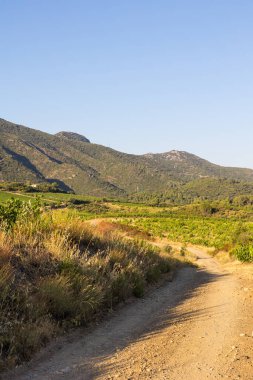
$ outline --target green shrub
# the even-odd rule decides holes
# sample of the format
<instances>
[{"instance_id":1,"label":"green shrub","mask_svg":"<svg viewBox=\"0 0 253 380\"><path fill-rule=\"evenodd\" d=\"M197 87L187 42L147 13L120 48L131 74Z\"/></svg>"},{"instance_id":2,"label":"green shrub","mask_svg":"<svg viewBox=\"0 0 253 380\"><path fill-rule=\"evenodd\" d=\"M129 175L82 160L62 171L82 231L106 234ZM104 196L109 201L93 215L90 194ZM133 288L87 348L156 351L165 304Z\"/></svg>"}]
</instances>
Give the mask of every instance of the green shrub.
<instances>
[{"instance_id":1,"label":"green shrub","mask_svg":"<svg viewBox=\"0 0 253 380\"><path fill-rule=\"evenodd\" d=\"M243 245L235 248L232 252L233 255L239 260L243 262L253 262L253 245Z\"/></svg>"},{"instance_id":2,"label":"green shrub","mask_svg":"<svg viewBox=\"0 0 253 380\"><path fill-rule=\"evenodd\" d=\"M62 275L58 275L55 277L44 278L39 284L39 296L41 300L45 305L46 309L56 320L59 320L73 316L75 311L75 304L72 290L70 281L68 277Z\"/></svg>"},{"instance_id":3,"label":"green shrub","mask_svg":"<svg viewBox=\"0 0 253 380\"><path fill-rule=\"evenodd\" d=\"M124 301L131 295L132 291L131 281L127 275L127 272L123 270L119 270L119 272L116 268L114 272L112 275L111 290L112 304L119 303L117 302Z\"/></svg>"},{"instance_id":4,"label":"green shrub","mask_svg":"<svg viewBox=\"0 0 253 380\"><path fill-rule=\"evenodd\" d=\"M30 222L38 218L41 212L41 205L39 197L34 200L36 201L32 203L31 201L25 202L13 198L9 200L4 204L0 205L0 226L3 230L8 231L12 230L14 226L19 220L22 221L22 224Z\"/></svg>"},{"instance_id":5,"label":"green shrub","mask_svg":"<svg viewBox=\"0 0 253 380\"><path fill-rule=\"evenodd\" d=\"M94 279L86 276L79 273L72 277L71 278L71 283L73 292L74 306L74 318L72 318L72 323L76 325L82 325L88 322L101 305L103 300L103 292L98 284L94 284Z\"/></svg>"},{"instance_id":6,"label":"green shrub","mask_svg":"<svg viewBox=\"0 0 253 380\"><path fill-rule=\"evenodd\" d=\"M8 200L5 204L1 205L0 206L0 225L4 230L8 231L12 229L16 222L18 218L22 208L22 203L20 200L16 199L10 199L12 200Z\"/></svg>"},{"instance_id":7,"label":"green shrub","mask_svg":"<svg viewBox=\"0 0 253 380\"><path fill-rule=\"evenodd\" d=\"M146 279L148 283L152 283L157 282L161 275L161 271L159 265L155 264L149 268L146 273Z\"/></svg>"},{"instance_id":8,"label":"green shrub","mask_svg":"<svg viewBox=\"0 0 253 380\"><path fill-rule=\"evenodd\" d=\"M138 298L142 297L144 294L145 285L145 281L142 274L137 271L134 271L132 275L133 287L132 291L134 296Z\"/></svg>"},{"instance_id":9,"label":"green shrub","mask_svg":"<svg viewBox=\"0 0 253 380\"><path fill-rule=\"evenodd\" d=\"M166 245L164 249L165 252L171 254L173 250L172 246L168 245Z\"/></svg>"}]
</instances>

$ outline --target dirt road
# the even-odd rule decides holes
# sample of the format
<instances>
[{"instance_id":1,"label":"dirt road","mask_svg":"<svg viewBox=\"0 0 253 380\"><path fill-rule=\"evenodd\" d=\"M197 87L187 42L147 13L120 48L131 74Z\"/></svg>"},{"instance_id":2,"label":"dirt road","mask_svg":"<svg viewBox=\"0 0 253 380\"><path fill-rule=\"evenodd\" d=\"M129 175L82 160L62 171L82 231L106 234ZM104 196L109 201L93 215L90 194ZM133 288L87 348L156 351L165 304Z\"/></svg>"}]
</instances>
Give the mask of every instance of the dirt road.
<instances>
[{"instance_id":1,"label":"dirt road","mask_svg":"<svg viewBox=\"0 0 253 380\"><path fill-rule=\"evenodd\" d=\"M35 360L4 379L21 380L35 379L40 380L48 380L129 379L156 379L177 380L232 379L253 380L253 308L253 283L251 279L237 274L232 274L201 250L197 248L189 248L197 257L198 268L187 267L180 270L174 280L152 291L143 299L133 301L118 310L97 327L74 336L62 339L59 344L53 344Z\"/></svg>"}]
</instances>

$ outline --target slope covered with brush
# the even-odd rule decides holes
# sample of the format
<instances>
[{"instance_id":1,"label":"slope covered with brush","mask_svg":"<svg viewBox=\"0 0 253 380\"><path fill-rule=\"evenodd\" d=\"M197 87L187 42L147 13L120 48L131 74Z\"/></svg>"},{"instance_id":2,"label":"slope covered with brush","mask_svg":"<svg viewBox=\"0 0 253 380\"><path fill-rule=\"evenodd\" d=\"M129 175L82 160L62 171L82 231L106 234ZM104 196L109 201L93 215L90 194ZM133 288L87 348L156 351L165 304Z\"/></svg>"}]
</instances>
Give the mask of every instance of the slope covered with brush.
<instances>
[{"instance_id":1,"label":"slope covered with brush","mask_svg":"<svg viewBox=\"0 0 253 380\"><path fill-rule=\"evenodd\" d=\"M134 155L119 152L110 148L91 143L87 138L79 134L71 132L60 132L55 135L50 134L22 126L0 119L0 181L28 181L33 183L42 182L56 182L65 190L72 190L77 193L99 196L125 197L130 194L137 193L144 193L164 192L176 187L177 189L189 182L203 178L217 179L226 178L232 180L238 180L246 182L253 182L253 170L237 168L228 168L216 165L186 152L173 151L161 154Z\"/></svg>"},{"instance_id":2,"label":"slope covered with brush","mask_svg":"<svg viewBox=\"0 0 253 380\"><path fill-rule=\"evenodd\" d=\"M64 187L72 188L75 192L100 196L108 195L115 196L122 196L127 193L140 190L147 191L152 191L156 188L163 190L167 185L169 177L165 171L157 169L155 164L149 161L144 157L122 153L106 147L90 143L68 133L53 135L0 120L0 180L28 180L35 181L48 180L61 183Z\"/></svg>"}]
</instances>

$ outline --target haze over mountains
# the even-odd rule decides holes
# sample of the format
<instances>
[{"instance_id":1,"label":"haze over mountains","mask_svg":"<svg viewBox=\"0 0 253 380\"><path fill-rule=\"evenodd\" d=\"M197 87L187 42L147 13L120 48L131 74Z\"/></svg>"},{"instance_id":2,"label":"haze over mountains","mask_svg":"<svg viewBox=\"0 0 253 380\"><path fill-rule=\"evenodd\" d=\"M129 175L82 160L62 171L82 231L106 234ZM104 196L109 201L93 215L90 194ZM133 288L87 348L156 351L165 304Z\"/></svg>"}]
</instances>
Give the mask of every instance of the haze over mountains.
<instances>
[{"instance_id":1,"label":"haze over mountains","mask_svg":"<svg viewBox=\"0 0 253 380\"><path fill-rule=\"evenodd\" d=\"M0 119L0 181L28 181L35 183L42 181L58 182L63 189L71 189L76 193L100 196L122 196L138 192L164 192L174 186L179 188L183 186L198 187L206 178L213 179L213 186L222 183L221 179L226 178L230 185L236 181L249 182L247 193L253 190L253 169L233 168L216 165L187 152L175 151L159 154L136 155L123 153L103 146L92 143L84 136L71 132L60 132L54 135L25 127Z\"/></svg>"}]
</instances>

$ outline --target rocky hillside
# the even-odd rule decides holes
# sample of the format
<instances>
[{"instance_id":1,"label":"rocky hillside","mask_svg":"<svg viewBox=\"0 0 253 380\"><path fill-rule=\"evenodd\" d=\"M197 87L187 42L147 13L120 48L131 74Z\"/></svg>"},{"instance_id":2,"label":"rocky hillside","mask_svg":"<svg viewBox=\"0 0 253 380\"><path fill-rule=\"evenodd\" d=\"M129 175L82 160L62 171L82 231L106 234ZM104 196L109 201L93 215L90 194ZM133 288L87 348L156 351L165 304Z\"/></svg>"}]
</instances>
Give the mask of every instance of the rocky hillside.
<instances>
[{"instance_id":1,"label":"rocky hillside","mask_svg":"<svg viewBox=\"0 0 253 380\"><path fill-rule=\"evenodd\" d=\"M253 182L253 169L227 168L213 164L189 153L174 151L162 154L149 154L141 156L122 153L107 147L91 143L86 137L72 132L61 132L53 135L8 122L0 118L0 180L11 181L26 181L37 182L44 181L57 182L63 189L71 189L78 193L102 196L124 196L131 193L142 192L163 192L175 184L179 185L185 183L205 177L214 178L225 178L244 181Z\"/></svg>"},{"instance_id":2,"label":"rocky hillside","mask_svg":"<svg viewBox=\"0 0 253 380\"><path fill-rule=\"evenodd\" d=\"M157 167L161 168L170 172L174 172L176 174L177 178L181 178L185 181L193 180L199 178L205 178L209 177L218 178L225 178L246 181L253 181L253 170L251 169L229 167L225 167L214 164L195 155L187 152L173 150L167 153L155 154L150 154L144 155L152 161L156 163Z\"/></svg>"},{"instance_id":3,"label":"rocky hillside","mask_svg":"<svg viewBox=\"0 0 253 380\"><path fill-rule=\"evenodd\" d=\"M77 133L71 132L65 132L63 131L58 133L57 132L56 136L74 141L76 141L90 143L90 139L89 141L85 136L83 136Z\"/></svg>"}]
</instances>

